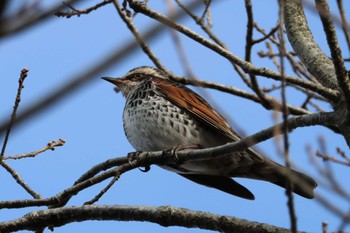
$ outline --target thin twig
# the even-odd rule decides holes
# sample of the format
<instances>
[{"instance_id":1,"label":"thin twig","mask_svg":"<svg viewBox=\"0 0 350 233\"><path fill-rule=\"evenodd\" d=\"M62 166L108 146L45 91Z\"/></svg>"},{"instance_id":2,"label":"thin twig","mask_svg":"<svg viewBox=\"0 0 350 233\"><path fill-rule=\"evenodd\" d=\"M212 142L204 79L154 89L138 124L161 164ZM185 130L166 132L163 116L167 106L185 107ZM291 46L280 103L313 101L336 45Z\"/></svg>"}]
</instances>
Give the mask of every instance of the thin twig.
<instances>
[{"instance_id":1,"label":"thin twig","mask_svg":"<svg viewBox=\"0 0 350 233\"><path fill-rule=\"evenodd\" d=\"M191 85L209 88L222 91L228 93L248 99L258 103L260 103L260 99L255 95L251 93L241 90L237 88L225 85L207 81L195 79L188 79L181 77L173 77L176 81L186 85L190 84ZM288 112L294 115L307 114L311 113L310 112L310 111L287 104L288 110ZM271 96L266 96L267 100L271 102L271 106L273 106L273 108L267 108L270 110L272 109L277 111L281 111L282 107L281 109L282 104L280 101L275 98Z\"/></svg>"},{"instance_id":2,"label":"thin twig","mask_svg":"<svg viewBox=\"0 0 350 233\"><path fill-rule=\"evenodd\" d=\"M28 193L34 198L37 199L41 199L43 198L40 194L36 192L32 189L29 186L22 178L18 172L17 172L12 168L3 160L1 158L0 163L0 164L3 168L7 169L5 170L11 174L11 175L20 186Z\"/></svg>"},{"instance_id":3,"label":"thin twig","mask_svg":"<svg viewBox=\"0 0 350 233\"><path fill-rule=\"evenodd\" d=\"M44 10L40 7L34 11L23 14L23 12L16 12L12 15L5 18L0 21L0 36L2 37L14 34L23 30L28 29L32 26L50 18L55 13L66 6L60 2L62 1L55 1L58 3L51 7ZM65 3L67 4L71 4L75 3L82 2L82 0L66 0Z\"/></svg>"},{"instance_id":4,"label":"thin twig","mask_svg":"<svg viewBox=\"0 0 350 233\"><path fill-rule=\"evenodd\" d=\"M64 98L88 84L90 81L95 80L97 76L101 74L102 71L114 66L131 55L140 47L134 40L127 39L127 40L110 49L110 53L106 54L98 59L98 62L93 63L94 65L85 69L78 75L74 75L68 78L69 82L58 88L50 90L50 94L40 97L40 100L25 109L17 116L16 127L27 120L39 113L46 110L50 106L56 104ZM166 29L166 26L156 23L153 26L149 27L143 35L143 38L147 41L155 40L160 33ZM9 123L7 120L0 119L2 123L0 126L0 135L4 133L8 127ZM194 10L200 6L200 2L195 1L186 6L190 9ZM182 11L178 11L175 17L176 20L181 18L187 15ZM124 44L121 48L120 44ZM75 1L74 0L70 0L69 2Z\"/></svg>"},{"instance_id":5,"label":"thin twig","mask_svg":"<svg viewBox=\"0 0 350 233\"><path fill-rule=\"evenodd\" d=\"M119 4L118 0L113 0L114 5L119 15L127 26L134 36L136 40L142 49L148 56L158 68L165 71L166 73L167 69L166 68L160 61L157 57L152 51L140 34L134 24L131 17L128 17L123 11Z\"/></svg>"},{"instance_id":6,"label":"thin twig","mask_svg":"<svg viewBox=\"0 0 350 233\"><path fill-rule=\"evenodd\" d=\"M91 205L98 201L113 185L120 177L121 176L117 175L111 180L113 181L110 181L106 187L100 191L98 195L97 195L92 199L84 203L84 205Z\"/></svg>"},{"instance_id":7,"label":"thin twig","mask_svg":"<svg viewBox=\"0 0 350 233\"><path fill-rule=\"evenodd\" d=\"M283 124L282 128L283 134L284 151L283 152L285 160L285 165L288 170L288 177L292 176L291 175L291 167L289 155L289 148L288 125L288 114L286 104L287 103L286 96L286 84L285 79L282 78L281 99L282 97L282 114ZM294 201L293 192L292 194L293 188L293 184L290 180L287 183L286 192L287 198L288 196L288 201L287 205L288 205L291 227L291 232L296 233L297 231L297 219L295 211ZM284 60L285 50L286 52L285 45L283 27L281 23L278 32L279 42L280 40L280 46L279 50L281 54L280 59L280 73L283 78L285 74ZM281 21L283 18L283 0L279 0L279 17Z\"/></svg>"},{"instance_id":8,"label":"thin twig","mask_svg":"<svg viewBox=\"0 0 350 233\"><path fill-rule=\"evenodd\" d=\"M252 4L250 0L245 0L245 7L247 14L247 19L248 17L247 24L246 38L245 55L245 59L247 62L251 62L251 53L254 45L253 40L253 26L254 22L253 15ZM266 108L272 108L271 104L267 99L264 92L262 92L260 88L255 75L251 73L249 75L252 90L256 93L259 98L262 105Z\"/></svg>"},{"instance_id":9,"label":"thin twig","mask_svg":"<svg viewBox=\"0 0 350 233\"><path fill-rule=\"evenodd\" d=\"M253 43L256 44L260 43L267 39L268 39L277 32L277 31L279 27L280 22L278 22L276 26L271 29L269 33L265 33L265 32L264 30L264 34L262 38L253 40ZM253 26L257 29L259 30L260 29L257 23L254 23Z\"/></svg>"},{"instance_id":10,"label":"thin twig","mask_svg":"<svg viewBox=\"0 0 350 233\"><path fill-rule=\"evenodd\" d=\"M318 151L317 150L316 156L320 157L321 158L325 161L331 161L335 163L340 164L347 166L350 166L350 161L343 161L338 159L333 156L328 155L324 153L322 153Z\"/></svg>"},{"instance_id":11,"label":"thin twig","mask_svg":"<svg viewBox=\"0 0 350 233\"><path fill-rule=\"evenodd\" d=\"M256 67L250 63L243 60L226 49L223 48L212 42L200 35L190 30L186 27L175 22L169 18L162 14L150 8L146 5L141 2L133 0L128 0L129 4L136 12L140 12L171 27L187 36L197 42L210 49L229 60L230 62L238 65L246 72L254 74L281 81L281 77L280 73L266 68L260 68ZM338 101L340 97L340 93L338 91L328 88L326 88L321 85L297 78L285 75L284 79L289 83L294 85L298 85L309 89L317 92L324 97L328 98L334 102Z\"/></svg>"},{"instance_id":12,"label":"thin twig","mask_svg":"<svg viewBox=\"0 0 350 233\"><path fill-rule=\"evenodd\" d=\"M350 79L345 66L344 61L342 57L342 52L338 42L335 27L333 22L329 11L329 7L327 1L323 0L316 0L316 6L320 16L323 26L324 31L326 35L328 46L331 52L332 60L335 70L336 76L338 83L338 87L341 89L347 103L346 105L349 113L350 111Z\"/></svg>"},{"instance_id":13,"label":"thin twig","mask_svg":"<svg viewBox=\"0 0 350 233\"><path fill-rule=\"evenodd\" d=\"M19 106L19 104L21 100L21 92L24 87L23 83L28 74L28 70L25 68L24 67L21 71L20 77L18 83L19 83L16 97L15 102L11 116L11 119L9 125L8 125L5 137L4 142L2 147L0 156L3 157L6 149L7 144L12 127L16 119L17 110Z\"/></svg>"},{"instance_id":14,"label":"thin twig","mask_svg":"<svg viewBox=\"0 0 350 233\"><path fill-rule=\"evenodd\" d=\"M69 18L73 16L77 16L80 17L80 15L87 14L88 14L92 11L96 10L99 8L112 2L112 0L105 0L91 7L87 8L83 10L78 10L76 9L71 5L67 3L66 6L73 10L72 11L68 11L64 12L62 11L58 11L54 14L59 17L64 17Z\"/></svg>"},{"instance_id":15,"label":"thin twig","mask_svg":"<svg viewBox=\"0 0 350 233\"><path fill-rule=\"evenodd\" d=\"M346 14L343 3L343 0L337 0L337 3L341 18L342 24L342 29L347 42L348 49L350 52L350 38L349 23L348 25Z\"/></svg>"},{"instance_id":16,"label":"thin twig","mask_svg":"<svg viewBox=\"0 0 350 233\"><path fill-rule=\"evenodd\" d=\"M53 141L49 142L46 146L38 150L33 152L16 155L14 155L4 156L3 160L13 159L15 160L25 158L34 157L41 153L42 153L48 150L55 150L55 147L63 146L65 143L66 142L62 139L57 140L59 141Z\"/></svg>"}]
</instances>

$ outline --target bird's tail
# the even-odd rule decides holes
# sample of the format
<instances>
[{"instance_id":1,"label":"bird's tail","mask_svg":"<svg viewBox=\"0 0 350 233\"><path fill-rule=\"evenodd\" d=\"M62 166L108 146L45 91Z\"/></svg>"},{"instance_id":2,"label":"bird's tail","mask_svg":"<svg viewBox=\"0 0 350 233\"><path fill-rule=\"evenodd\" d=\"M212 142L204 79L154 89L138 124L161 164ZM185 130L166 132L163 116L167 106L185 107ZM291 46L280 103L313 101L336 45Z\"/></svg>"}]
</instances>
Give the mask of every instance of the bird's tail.
<instances>
[{"instance_id":1,"label":"bird's tail","mask_svg":"<svg viewBox=\"0 0 350 233\"><path fill-rule=\"evenodd\" d=\"M314 190L317 186L316 181L310 177L302 173L285 167L270 160L266 159L263 164L259 164L259 167L255 168L253 173L258 177L254 177L257 179L268 181L284 188L288 188L288 183L290 183L293 192L299 195L310 199L314 197Z\"/></svg>"}]
</instances>

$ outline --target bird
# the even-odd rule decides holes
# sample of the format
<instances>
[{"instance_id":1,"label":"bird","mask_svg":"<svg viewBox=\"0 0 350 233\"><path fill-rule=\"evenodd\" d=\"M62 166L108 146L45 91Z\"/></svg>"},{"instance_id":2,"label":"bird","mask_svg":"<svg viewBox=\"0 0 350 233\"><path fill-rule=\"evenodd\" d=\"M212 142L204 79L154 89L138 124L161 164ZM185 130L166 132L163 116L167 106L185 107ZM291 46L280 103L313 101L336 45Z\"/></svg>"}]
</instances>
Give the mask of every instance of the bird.
<instances>
[{"instance_id":1,"label":"bird","mask_svg":"<svg viewBox=\"0 0 350 233\"><path fill-rule=\"evenodd\" d=\"M178 147L195 145L199 148L210 148L241 140L240 136L232 129L223 116L214 109L206 100L186 86L171 79L163 70L148 66L142 66L132 69L120 78L104 77L101 78L115 85L115 90L122 93L126 100L123 113L123 126L126 137L132 146L138 151L163 151ZM247 178L269 182L284 188L290 184L293 192L303 197L310 199L314 198L314 190L317 185L314 179L300 172L290 169L271 160L250 147L243 151L235 152L215 158L188 161L174 165L161 165L164 169L174 172L187 179L202 185L220 190L229 194L253 201L256 197L250 190L237 182L233 178Z\"/></svg>"}]
</instances>

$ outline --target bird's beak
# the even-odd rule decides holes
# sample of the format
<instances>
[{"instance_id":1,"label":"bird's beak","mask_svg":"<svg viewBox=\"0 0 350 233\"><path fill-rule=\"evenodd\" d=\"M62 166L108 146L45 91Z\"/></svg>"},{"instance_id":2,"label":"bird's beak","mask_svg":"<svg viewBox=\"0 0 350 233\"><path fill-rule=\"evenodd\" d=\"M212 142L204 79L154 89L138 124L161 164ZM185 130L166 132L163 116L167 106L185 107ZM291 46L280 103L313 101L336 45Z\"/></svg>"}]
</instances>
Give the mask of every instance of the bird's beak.
<instances>
[{"instance_id":1,"label":"bird's beak","mask_svg":"<svg viewBox=\"0 0 350 233\"><path fill-rule=\"evenodd\" d=\"M119 86L117 85L121 83L120 82L118 78L106 77L101 77L102 79L107 81L113 84Z\"/></svg>"}]
</instances>

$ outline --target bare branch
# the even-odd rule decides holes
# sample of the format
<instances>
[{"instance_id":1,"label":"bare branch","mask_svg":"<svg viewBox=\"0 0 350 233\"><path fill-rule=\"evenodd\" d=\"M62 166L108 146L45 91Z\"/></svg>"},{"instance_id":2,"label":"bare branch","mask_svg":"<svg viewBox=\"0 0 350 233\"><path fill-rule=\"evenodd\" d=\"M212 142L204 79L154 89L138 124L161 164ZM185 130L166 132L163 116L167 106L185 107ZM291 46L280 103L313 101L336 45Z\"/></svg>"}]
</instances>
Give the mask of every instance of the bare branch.
<instances>
[{"instance_id":1,"label":"bare branch","mask_svg":"<svg viewBox=\"0 0 350 233\"><path fill-rule=\"evenodd\" d=\"M118 0L113 0L113 3L119 15L127 26L134 36L137 42L140 46L143 51L145 52L158 68L166 71L167 69L164 67L156 56L149 47L138 31L134 24L132 20L132 17L128 17L123 11L119 4Z\"/></svg>"},{"instance_id":2,"label":"bare branch","mask_svg":"<svg viewBox=\"0 0 350 233\"><path fill-rule=\"evenodd\" d=\"M350 50L350 38L349 23L348 25L346 14L344 9L343 0L337 0L337 3L341 18L341 21L342 29L346 39L348 47L349 52Z\"/></svg>"},{"instance_id":3,"label":"bare branch","mask_svg":"<svg viewBox=\"0 0 350 233\"><path fill-rule=\"evenodd\" d=\"M56 12L65 7L65 5L61 3L61 1L59 1L59 3L56 5L45 11L41 12L40 10L36 10L32 12L27 12L27 14L23 14L23 12L14 13L14 15L7 18L3 18L0 22L0 36L5 36L19 32L23 30L28 29L32 26L50 17ZM69 4L71 4L80 2L82 0L68 0L64 3Z\"/></svg>"},{"instance_id":4,"label":"bare branch","mask_svg":"<svg viewBox=\"0 0 350 233\"><path fill-rule=\"evenodd\" d=\"M30 187L22 178L18 172L17 172L7 164L4 160L0 159L0 164L3 168L7 169L5 170L11 174L11 175L20 186L29 194L34 198L37 199L42 199L43 197L38 193L31 188Z\"/></svg>"},{"instance_id":5,"label":"bare branch","mask_svg":"<svg viewBox=\"0 0 350 233\"><path fill-rule=\"evenodd\" d=\"M74 7L67 3L63 3L71 9L72 9L72 11L68 11L64 12L62 11L58 11L54 14L59 17L64 17L69 18L73 16L77 16L79 17L81 16L79 15L88 14L92 11L96 10L99 8L112 2L112 0L103 0L103 1L91 7L87 8L83 10L78 10L74 8Z\"/></svg>"},{"instance_id":6,"label":"bare branch","mask_svg":"<svg viewBox=\"0 0 350 233\"><path fill-rule=\"evenodd\" d=\"M68 207L34 211L18 219L6 222L0 223L0 232L11 232L21 230L35 230L47 227L58 227L70 223L91 220L104 220L127 221L146 221L156 223L164 227L173 226L181 226L189 228L197 228L225 232L229 232L274 233L286 233L291 231L284 228L276 227L271 225L258 223L232 217L212 214L200 211L194 211L182 208L178 208L166 206L155 207L139 206L82 206L78 207Z\"/></svg>"},{"instance_id":7,"label":"bare branch","mask_svg":"<svg viewBox=\"0 0 350 233\"><path fill-rule=\"evenodd\" d=\"M339 46L335 28L330 15L329 8L327 1L323 0L317 0L316 3L317 9L319 12L323 26L326 36L329 48L330 48L332 59L339 88L341 89L347 103L348 112L350 112L350 79L345 67L340 46Z\"/></svg>"},{"instance_id":8,"label":"bare branch","mask_svg":"<svg viewBox=\"0 0 350 233\"><path fill-rule=\"evenodd\" d=\"M279 73L269 69L265 68L260 68L256 67L250 63L246 62L222 47L197 34L190 30L186 27L175 22L164 15L160 13L153 10L146 5L141 2L133 0L128 0L130 5L136 12L140 12L146 15L171 27L208 48L216 52L230 61L240 66L245 72L270 78L281 81L281 77ZM336 102L339 98L339 92L308 81L299 79L289 76L285 76L286 82L306 88L314 91L325 97L330 99Z\"/></svg>"},{"instance_id":9,"label":"bare branch","mask_svg":"<svg viewBox=\"0 0 350 233\"><path fill-rule=\"evenodd\" d=\"M235 95L241 97L251 100L257 103L260 103L260 99L255 95L251 93L241 90L237 88L225 85L207 81L196 79L189 79L181 77L171 77L178 82L186 85L189 84L194 86L198 86L217 90ZM267 108L270 110L272 109L277 111L281 111L282 107L281 108L282 105L280 101L275 98L271 96L265 95L266 100L270 102L271 102L271 108ZM291 114L298 115L305 114L309 114L310 112L304 109L300 108L287 104L288 110Z\"/></svg>"},{"instance_id":10,"label":"bare branch","mask_svg":"<svg viewBox=\"0 0 350 233\"><path fill-rule=\"evenodd\" d=\"M58 141L52 141L50 142L44 147L43 148L33 152L16 155L14 155L4 156L3 160L14 159L14 160L19 159L33 157L37 156L37 155L42 153L48 150L55 150L56 147L64 146L65 142L63 139L59 139Z\"/></svg>"},{"instance_id":11,"label":"bare branch","mask_svg":"<svg viewBox=\"0 0 350 233\"><path fill-rule=\"evenodd\" d=\"M288 177L291 177L291 163L289 155L289 149L288 124L288 114L286 105L287 101L286 96L286 83L284 78L285 72L284 59L286 51L284 38L284 34L282 25L281 23L278 32L278 37L280 42L279 51L281 55L280 58L280 70L282 78L281 98L282 100L282 117L283 121L282 125L283 139L283 153L285 161L285 165L288 170ZM287 182L286 193L288 200L287 204L289 212L291 227L291 232L296 233L297 231L297 219L295 211L294 201L293 190L292 182ZM283 15L283 10L284 4L283 0L279 0L279 17L282 21Z\"/></svg>"},{"instance_id":12,"label":"bare branch","mask_svg":"<svg viewBox=\"0 0 350 233\"><path fill-rule=\"evenodd\" d=\"M24 121L29 119L40 112L44 111L47 108L60 101L64 98L76 91L83 87L89 82L93 80L104 70L127 58L132 55L134 50L135 52L138 47L138 43L127 38L127 41L123 42L123 47L121 48L119 44L114 48L112 48L110 53L96 60L101 62L96 63L90 67L82 71L79 75L73 76L66 80L71 80L58 89L50 91L50 95L42 97L41 100L25 109L18 116L16 122L16 128ZM161 32L165 30L167 26L156 24L148 29L143 35L144 40L151 40L156 38L159 34ZM9 122L10 121L4 120L0 121L3 122L0 127L0 135L8 128ZM174 19L178 19L184 17L185 15L184 11L179 11L174 17ZM190 9L194 9L198 7L198 1L196 1L186 7Z\"/></svg>"},{"instance_id":13,"label":"bare branch","mask_svg":"<svg viewBox=\"0 0 350 233\"><path fill-rule=\"evenodd\" d=\"M0 155L2 157L4 156L7 144L12 127L16 119L17 111L19 104L21 100L21 92L24 87L23 83L24 83L25 78L27 77L28 71L25 67L21 71L20 77L18 82L19 84L16 97L15 102L11 116L11 118L8 126L3 144Z\"/></svg>"},{"instance_id":14,"label":"bare branch","mask_svg":"<svg viewBox=\"0 0 350 233\"><path fill-rule=\"evenodd\" d=\"M320 83L326 87L334 89L338 89L338 85L337 85L334 67L332 62L323 52L319 47L315 41L307 24L307 22L302 6L301 0L286 0L284 6L284 19L288 37L290 43L302 62L303 62L312 75L317 78Z\"/></svg>"}]
</instances>

